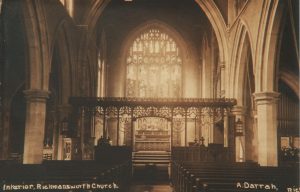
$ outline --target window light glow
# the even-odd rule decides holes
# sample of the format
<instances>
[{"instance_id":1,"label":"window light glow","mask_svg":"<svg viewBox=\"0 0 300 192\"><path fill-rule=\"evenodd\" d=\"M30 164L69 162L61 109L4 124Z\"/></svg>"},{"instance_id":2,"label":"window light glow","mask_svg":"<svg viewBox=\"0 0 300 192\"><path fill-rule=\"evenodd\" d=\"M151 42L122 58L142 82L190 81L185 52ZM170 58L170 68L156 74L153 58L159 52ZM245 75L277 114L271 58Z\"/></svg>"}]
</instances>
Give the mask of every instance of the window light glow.
<instances>
[{"instance_id":1,"label":"window light glow","mask_svg":"<svg viewBox=\"0 0 300 192\"><path fill-rule=\"evenodd\" d=\"M181 78L182 61L179 49L173 39L167 34L162 32L158 29L153 28L144 32L134 40L128 52L126 61L127 65L126 94L127 97L181 97Z\"/></svg>"}]
</instances>

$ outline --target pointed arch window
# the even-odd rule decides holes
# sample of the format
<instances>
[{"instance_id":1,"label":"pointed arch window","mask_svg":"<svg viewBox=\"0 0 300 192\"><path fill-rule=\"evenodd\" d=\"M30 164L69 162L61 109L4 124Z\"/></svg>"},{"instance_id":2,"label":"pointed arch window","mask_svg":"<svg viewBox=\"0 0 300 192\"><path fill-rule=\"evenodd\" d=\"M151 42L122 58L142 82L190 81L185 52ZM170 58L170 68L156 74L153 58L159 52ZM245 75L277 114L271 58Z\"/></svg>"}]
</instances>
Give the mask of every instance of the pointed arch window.
<instances>
[{"instance_id":1,"label":"pointed arch window","mask_svg":"<svg viewBox=\"0 0 300 192\"><path fill-rule=\"evenodd\" d=\"M152 28L145 31L134 40L128 51L126 59L127 68L126 81L126 97L172 97L176 98L181 97L182 93L181 83L182 79L182 58L180 54L180 50L173 38L169 35L157 28Z\"/></svg>"}]
</instances>

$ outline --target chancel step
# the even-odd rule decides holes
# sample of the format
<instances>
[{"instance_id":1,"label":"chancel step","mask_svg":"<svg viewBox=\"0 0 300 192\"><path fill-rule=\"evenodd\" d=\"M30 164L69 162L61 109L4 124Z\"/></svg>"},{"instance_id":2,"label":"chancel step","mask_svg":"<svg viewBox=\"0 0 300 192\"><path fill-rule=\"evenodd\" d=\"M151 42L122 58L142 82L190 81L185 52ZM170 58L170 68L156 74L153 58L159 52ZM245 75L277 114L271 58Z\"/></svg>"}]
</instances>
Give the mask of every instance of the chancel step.
<instances>
[{"instance_id":1,"label":"chancel step","mask_svg":"<svg viewBox=\"0 0 300 192\"><path fill-rule=\"evenodd\" d=\"M170 156L171 156L170 152L155 151L151 151L147 152L148 151L144 151L140 152L134 152L133 155L133 165L136 166L143 166L149 164L154 164L158 166L168 166L170 162Z\"/></svg>"}]
</instances>

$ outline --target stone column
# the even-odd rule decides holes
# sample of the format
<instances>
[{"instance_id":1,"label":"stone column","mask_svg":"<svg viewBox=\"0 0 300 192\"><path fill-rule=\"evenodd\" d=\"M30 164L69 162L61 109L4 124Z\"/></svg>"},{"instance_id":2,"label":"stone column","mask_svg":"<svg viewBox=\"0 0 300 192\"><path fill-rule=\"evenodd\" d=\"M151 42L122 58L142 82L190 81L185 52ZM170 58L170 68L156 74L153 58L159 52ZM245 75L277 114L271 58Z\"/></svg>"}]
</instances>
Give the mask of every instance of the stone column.
<instances>
[{"instance_id":1,"label":"stone column","mask_svg":"<svg viewBox=\"0 0 300 192\"><path fill-rule=\"evenodd\" d=\"M245 110L243 106L234 106L232 110L232 114L236 116L236 122L239 118L243 123L244 130L243 131L244 135L243 136L239 136L235 138L237 140L235 141L236 147L235 149L236 153L236 161L239 162L244 162L245 160L245 152L246 154L245 147Z\"/></svg>"},{"instance_id":2,"label":"stone column","mask_svg":"<svg viewBox=\"0 0 300 192\"><path fill-rule=\"evenodd\" d=\"M254 93L256 104L257 112L257 116L258 150L258 163L262 166L278 166L277 145L277 105L278 101L279 93L275 92L261 92L259 93Z\"/></svg>"},{"instance_id":3,"label":"stone column","mask_svg":"<svg viewBox=\"0 0 300 192\"><path fill-rule=\"evenodd\" d=\"M24 147L24 151L23 164L38 164L42 163L43 155L44 135L45 129L46 107L46 101L49 95L48 91L32 89L30 90L25 90L24 93L26 97L27 103L26 113L25 134Z\"/></svg>"}]
</instances>

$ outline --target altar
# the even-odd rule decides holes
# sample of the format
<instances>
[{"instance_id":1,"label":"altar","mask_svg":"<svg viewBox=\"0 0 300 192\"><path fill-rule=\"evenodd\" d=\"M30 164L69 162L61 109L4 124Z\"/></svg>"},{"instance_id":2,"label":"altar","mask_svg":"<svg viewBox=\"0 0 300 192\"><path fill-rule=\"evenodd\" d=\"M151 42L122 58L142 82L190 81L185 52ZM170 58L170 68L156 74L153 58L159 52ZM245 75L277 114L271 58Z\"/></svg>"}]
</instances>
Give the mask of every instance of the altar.
<instances>
[{"instance_id":1,"label":"altar","mask_svg":"<svg viewBox=\"0 0 300 192\"><path fill-rule=\"evenodd\" d=\"M135 151L170 151L171 136L171 132L169 128L169 123L167 119L155 117L142 117L144 118L139 118L136 123L135 136Z\"/></svg>"}]
</instances>

